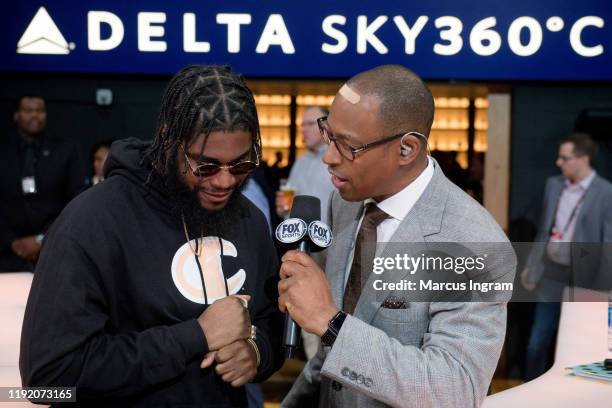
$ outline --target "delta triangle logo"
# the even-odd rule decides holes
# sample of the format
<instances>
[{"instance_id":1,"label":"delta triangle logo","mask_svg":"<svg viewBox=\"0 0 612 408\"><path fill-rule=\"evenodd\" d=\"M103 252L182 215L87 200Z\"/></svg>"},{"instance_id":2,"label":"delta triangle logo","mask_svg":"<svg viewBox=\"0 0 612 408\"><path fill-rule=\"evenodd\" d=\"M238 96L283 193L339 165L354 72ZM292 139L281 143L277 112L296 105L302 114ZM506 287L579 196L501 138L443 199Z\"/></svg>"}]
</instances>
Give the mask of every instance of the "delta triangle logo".
<instances>
[{"instance_id":1,"label":"delta triangle logo","mask_svg":"<svg viewBox=\"0 0 612 408\"><path fill-rule=\"evenodd\" d=\"M68 44L66 40L53 20L47 11L44 7L40 7L32 20L21 37L17 45L17 54L69 54L70 50L74 49L74 43Z\"/></svg>"}]
</instances>

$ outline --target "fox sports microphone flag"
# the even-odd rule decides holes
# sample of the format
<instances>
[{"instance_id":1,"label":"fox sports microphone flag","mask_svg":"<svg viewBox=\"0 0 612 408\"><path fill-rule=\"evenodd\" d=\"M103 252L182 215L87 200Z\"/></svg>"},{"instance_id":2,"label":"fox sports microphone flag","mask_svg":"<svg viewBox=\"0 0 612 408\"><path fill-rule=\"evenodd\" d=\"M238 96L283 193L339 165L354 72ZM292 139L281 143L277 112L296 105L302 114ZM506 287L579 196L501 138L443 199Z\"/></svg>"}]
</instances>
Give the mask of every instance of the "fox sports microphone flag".
<instances>
[{"instance_id":1,"label":"fox sports microphone flag","mask_svg":"<svg viewBox=\"0 0 612 408\"><path fill-rule=\"evenodd\" d=\"M276 230L276 237L281 243L292 246L298 242L298 250L309 254L311 250L310 240L308 235L307 226L316 221L320 220L320 201L317 197L300 195L294 198L293 205L288 219L281 223ZM300 333L300 328L292 318L289 313L285 313L285 322L283 343L285 347L285 353L287 358L293 358L295 351L299 345ZM317 245L312 245L313 249L319 248Z\"/></svg>"}]
</instances>

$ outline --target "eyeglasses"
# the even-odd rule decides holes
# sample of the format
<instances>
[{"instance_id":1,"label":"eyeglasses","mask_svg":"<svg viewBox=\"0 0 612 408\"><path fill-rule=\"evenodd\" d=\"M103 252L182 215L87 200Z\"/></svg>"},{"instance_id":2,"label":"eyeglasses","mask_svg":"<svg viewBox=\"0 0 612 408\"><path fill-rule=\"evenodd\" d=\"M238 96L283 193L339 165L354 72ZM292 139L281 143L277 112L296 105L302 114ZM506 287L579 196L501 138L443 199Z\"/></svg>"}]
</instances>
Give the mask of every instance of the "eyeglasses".
<instances>
[{"instance_id":1,"label":"eyeglasses","mask_svg":"<svg viewBox=\"0 0 612 408\"><path fill-rule=\"evenodd\" d=\"M561 155L560 154L557 158L557 160L559 160L563 162L568 162L568 161L577 157L576 155L567 156Z\"/></svg>"},{"instance_id":2,"label":"eyeglasses","mask_svg":"<svg viewBox=\"0 0 612 408\"><path fill-rule=\"evenodd\" d=\"M181 147L184 153L186 162L188 165L192 173L195 177L202 178L210 177L215 175L224 169L229 171L233 175L240 176L245 175L255 170L259 165L259 158L256 153L256 161L248 160L241 161L234 164L226 165L222 165L214 163L205 163L197 164L196 166L192 165L192 161L187 154L185 149L182 144Z\"/></svg>"},{"instance_id":3,"label":"eyeglasses","mask_svg":"<svg viewBox=\"0 0 612 408\"><path fill-rule=\"evenodd\" d=\"M427 144L427 138L421 133L414 131L398 133L398 134L382 138L373 142L368 143L358 147L352 146L341 139L338 139L329 128L326 116L317 119L319 130L324 141L328 145L330 145L332 141L343 158L352 161L354 160L357 153L365 151L373 147L381 145L407 135L413 135L422 138Z\"/></svg>"}]
</instances>

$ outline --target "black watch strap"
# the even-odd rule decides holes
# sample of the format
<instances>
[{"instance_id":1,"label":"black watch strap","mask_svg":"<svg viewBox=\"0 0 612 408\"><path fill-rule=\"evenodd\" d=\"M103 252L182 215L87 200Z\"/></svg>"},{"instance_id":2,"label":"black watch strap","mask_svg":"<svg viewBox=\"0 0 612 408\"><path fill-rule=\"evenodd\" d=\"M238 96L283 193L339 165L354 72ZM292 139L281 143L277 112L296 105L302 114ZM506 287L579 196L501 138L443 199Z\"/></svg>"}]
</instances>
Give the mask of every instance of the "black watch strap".
<instances>
[{"instance_id":1,"label":"black watch strap","mask_svg":"<svg viewBox=\"0 0 612 408\"><path fill-rule=\"evenodd\" d=\"M331 347L334 343L343 324L346 318L347 314L343 311L339 311L329 322L327 331L321 336L321 342L323 346Z\"/></svg>"}]
</instances>

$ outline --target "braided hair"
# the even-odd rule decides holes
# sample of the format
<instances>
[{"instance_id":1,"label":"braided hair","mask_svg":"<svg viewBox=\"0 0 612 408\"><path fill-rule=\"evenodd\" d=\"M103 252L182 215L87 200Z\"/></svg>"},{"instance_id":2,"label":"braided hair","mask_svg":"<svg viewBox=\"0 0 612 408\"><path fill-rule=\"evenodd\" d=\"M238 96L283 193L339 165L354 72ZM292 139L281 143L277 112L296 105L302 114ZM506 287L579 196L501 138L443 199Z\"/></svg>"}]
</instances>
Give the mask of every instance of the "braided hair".
<instances>
[{"instance_id":1,"label":"braided hair","mask_svg":"<svg viewBox=\"0 0 612 408\"><path fill-rule=\"evenodd\" d=\"M229 66L192 65L183 69L172 78L165 91L158 120L155 140L145 153L144 158L158 174L164 176L175 170L173 165L179 148L184 142L186 150L196 141L199 135L204 134L206 139L211 132L243 130L250 133L256 154L260 159L261 151L261 139L258 119L254 97L242 76L231 71Z\"/></svg>"}]
</instances>

